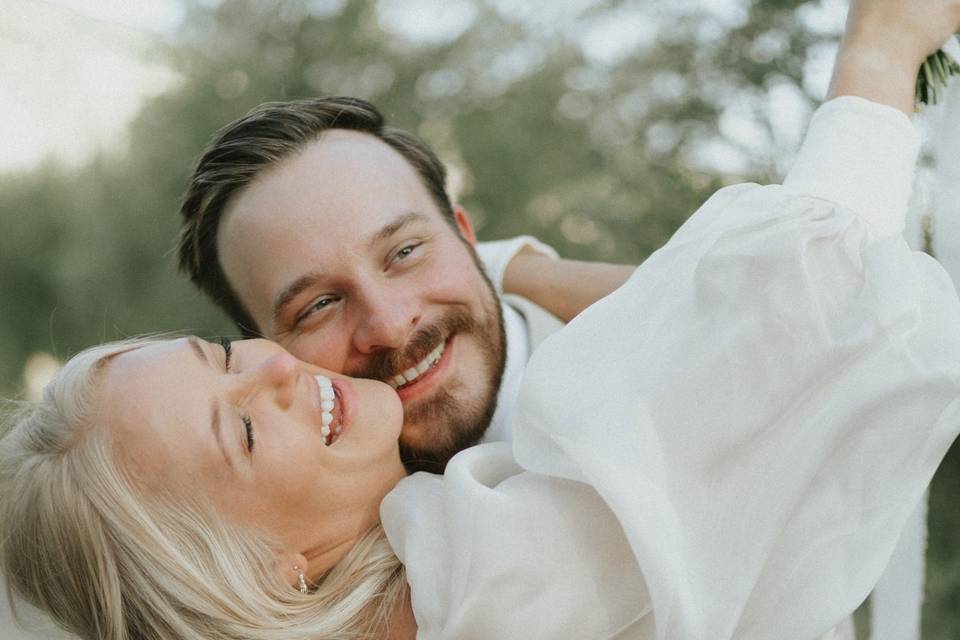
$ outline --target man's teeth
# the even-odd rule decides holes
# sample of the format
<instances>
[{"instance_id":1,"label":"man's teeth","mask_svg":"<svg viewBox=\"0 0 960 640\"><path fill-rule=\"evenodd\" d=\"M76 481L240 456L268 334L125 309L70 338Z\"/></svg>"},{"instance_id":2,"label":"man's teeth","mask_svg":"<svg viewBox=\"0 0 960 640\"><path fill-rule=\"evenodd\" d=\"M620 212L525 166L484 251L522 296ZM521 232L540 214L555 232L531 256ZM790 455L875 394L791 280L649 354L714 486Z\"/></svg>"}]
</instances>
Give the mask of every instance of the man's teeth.
<instances>
[{"instance_id":1,"label":"man's teeth","mask_svg":"<svg viewBox=\"0 0 960 640\"><path fill-rule=\"evenodd\" d=\"M445 348L445 343L441 343L429 354L417 364L401 373L394 376L386 381L395 389L401 386L412 382L438 362L442 356Z\"/></svg>"},{"instance_id":2,"label":"man's teeth","mask_svg":"<svg viewBox=\"0 0 960 640\"><path fill-rule=\"evenodd\" d=\"M324 438L328 438L331 433L331 425L333 421L333 417L334 399L335 395L331 380L327 376L316 375L315 378L319 386L321 402L321 433ZM339 426L336 431L339 432Z\"/></svg>"}]
</instances>

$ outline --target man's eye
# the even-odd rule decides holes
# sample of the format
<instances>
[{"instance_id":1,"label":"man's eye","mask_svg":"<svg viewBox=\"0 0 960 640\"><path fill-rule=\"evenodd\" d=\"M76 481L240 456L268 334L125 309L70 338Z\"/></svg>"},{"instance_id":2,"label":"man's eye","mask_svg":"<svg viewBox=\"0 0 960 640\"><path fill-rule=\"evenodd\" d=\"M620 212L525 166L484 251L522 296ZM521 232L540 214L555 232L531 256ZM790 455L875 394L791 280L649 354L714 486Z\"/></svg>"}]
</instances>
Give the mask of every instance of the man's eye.
<instances>
[{"instance_id":1,"label":"man's eye","mask_svg":"<svg viewBox=\"0 0 960 640\"><path fill-rule=\"evenodd\" d=\"M419 242L415 244L407 245L402 248L396 253L395 258L397 260L403 260L407 258L414 253L420 246Z\"/></svg>"},{"instance_id":2,"label":"man's eye","mask_svg":"<svg viewBox=\"0 0 960 640\"><path fill-rule=\"evenodd\" d=\"M308 311L318 311L323 309L331 304L336 300L333 298L323 298L318 300L313 304L309 307Z\"/></svg>"},{"instance_id":3,"label":"man's eye","mask_svg":"<svg viewBox=\"0 0 960 640\"><path fill-rule=\"evenodd\" d=\"M323 310L332 304L339 300L339 298L335 296L329 296L318 299L304 310L296 319L294 326L298 325L303 321L312 315Z\"/></svg>"}]
</instances>

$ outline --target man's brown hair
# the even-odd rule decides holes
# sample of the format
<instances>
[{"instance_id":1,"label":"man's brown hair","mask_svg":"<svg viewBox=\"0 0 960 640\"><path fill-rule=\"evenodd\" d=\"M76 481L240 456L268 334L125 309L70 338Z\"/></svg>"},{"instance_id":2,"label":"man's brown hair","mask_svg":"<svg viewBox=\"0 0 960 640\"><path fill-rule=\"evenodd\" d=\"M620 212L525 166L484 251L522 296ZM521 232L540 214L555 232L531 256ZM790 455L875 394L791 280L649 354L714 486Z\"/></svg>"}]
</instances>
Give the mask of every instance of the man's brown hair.
<instances>
[{"instance_id":1,"label":"man's brown hair","mask_svg":"<svg viewBox=\"0 0 960 640\"><path fill-rule=\"evenodd\" d=\"M245 336L258 335L258 328L224 274L217 251L217 239L222 215L231 197L253 181L263 170L275 165L320 138L325 131L336 129L357 131L374 136L400 153L418 174L445 219L455 228L454 213L445 187L446 173L444 166L428 146L412 134L386 125L383 116L372 104L360 99L345 97L329 97L293 101L265 103L217 132L197 162L181 205L182 224L177 243L179 269L235 322Z\"/></svg>"}]
</instances>

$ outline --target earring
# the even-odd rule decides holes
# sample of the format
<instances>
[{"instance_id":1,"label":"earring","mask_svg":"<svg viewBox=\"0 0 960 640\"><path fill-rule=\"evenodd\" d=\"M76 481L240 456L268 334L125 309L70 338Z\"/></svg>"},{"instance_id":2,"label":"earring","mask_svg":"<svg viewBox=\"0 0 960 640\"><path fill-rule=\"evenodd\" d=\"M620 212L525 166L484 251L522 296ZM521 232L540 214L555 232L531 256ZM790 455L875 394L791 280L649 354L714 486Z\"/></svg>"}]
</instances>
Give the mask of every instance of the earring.
<instances>
[{"instance_id":1,"label":"earring","mask_svg":"<svg viewBox=\"0 0 960 640\"><path fill-rule=\"evenodd\" d=\"M293 568L298 574L299 590L301 594L308 594L308 586L306 580L305 575L299 566L295 565Z\"/></svg>"}]
</instances>

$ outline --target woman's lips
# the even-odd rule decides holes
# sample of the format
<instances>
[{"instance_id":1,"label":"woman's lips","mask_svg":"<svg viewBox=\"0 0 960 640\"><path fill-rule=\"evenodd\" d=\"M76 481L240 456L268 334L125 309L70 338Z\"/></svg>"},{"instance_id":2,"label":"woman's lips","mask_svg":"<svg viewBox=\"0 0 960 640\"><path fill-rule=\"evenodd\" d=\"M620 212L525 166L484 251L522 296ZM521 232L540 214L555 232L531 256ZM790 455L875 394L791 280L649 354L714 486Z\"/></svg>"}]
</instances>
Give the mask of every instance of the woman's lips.
<instances>
[{"instance_id":1,"label":"woman's lips","mask_svg":"<svg viewBox=\"0 0 960 640\"><path fill-rule=\"evenodd\" d=\"M335 399L333 428L326 444L330 446L344 435L351 424L353 419L354 397L354 391L352 386L347 379L334 379L331 381L334 392Z\"/></svg>"},{"instance_id":2,"label":"woman's lips","mask_svg":"<svg viewBox=\"0 0 960 640\"><path fill-rule=\"evenodd\" d=\"M353 393L352 388L346 380L334 380L327 376L320 374L312 376L314 384L314 389L317 399L317 406L320 412L321 434L326 445L330 446L341 437L344 431L351 422L351 414L353 403Z\"/></svg>"}]
</instances>

